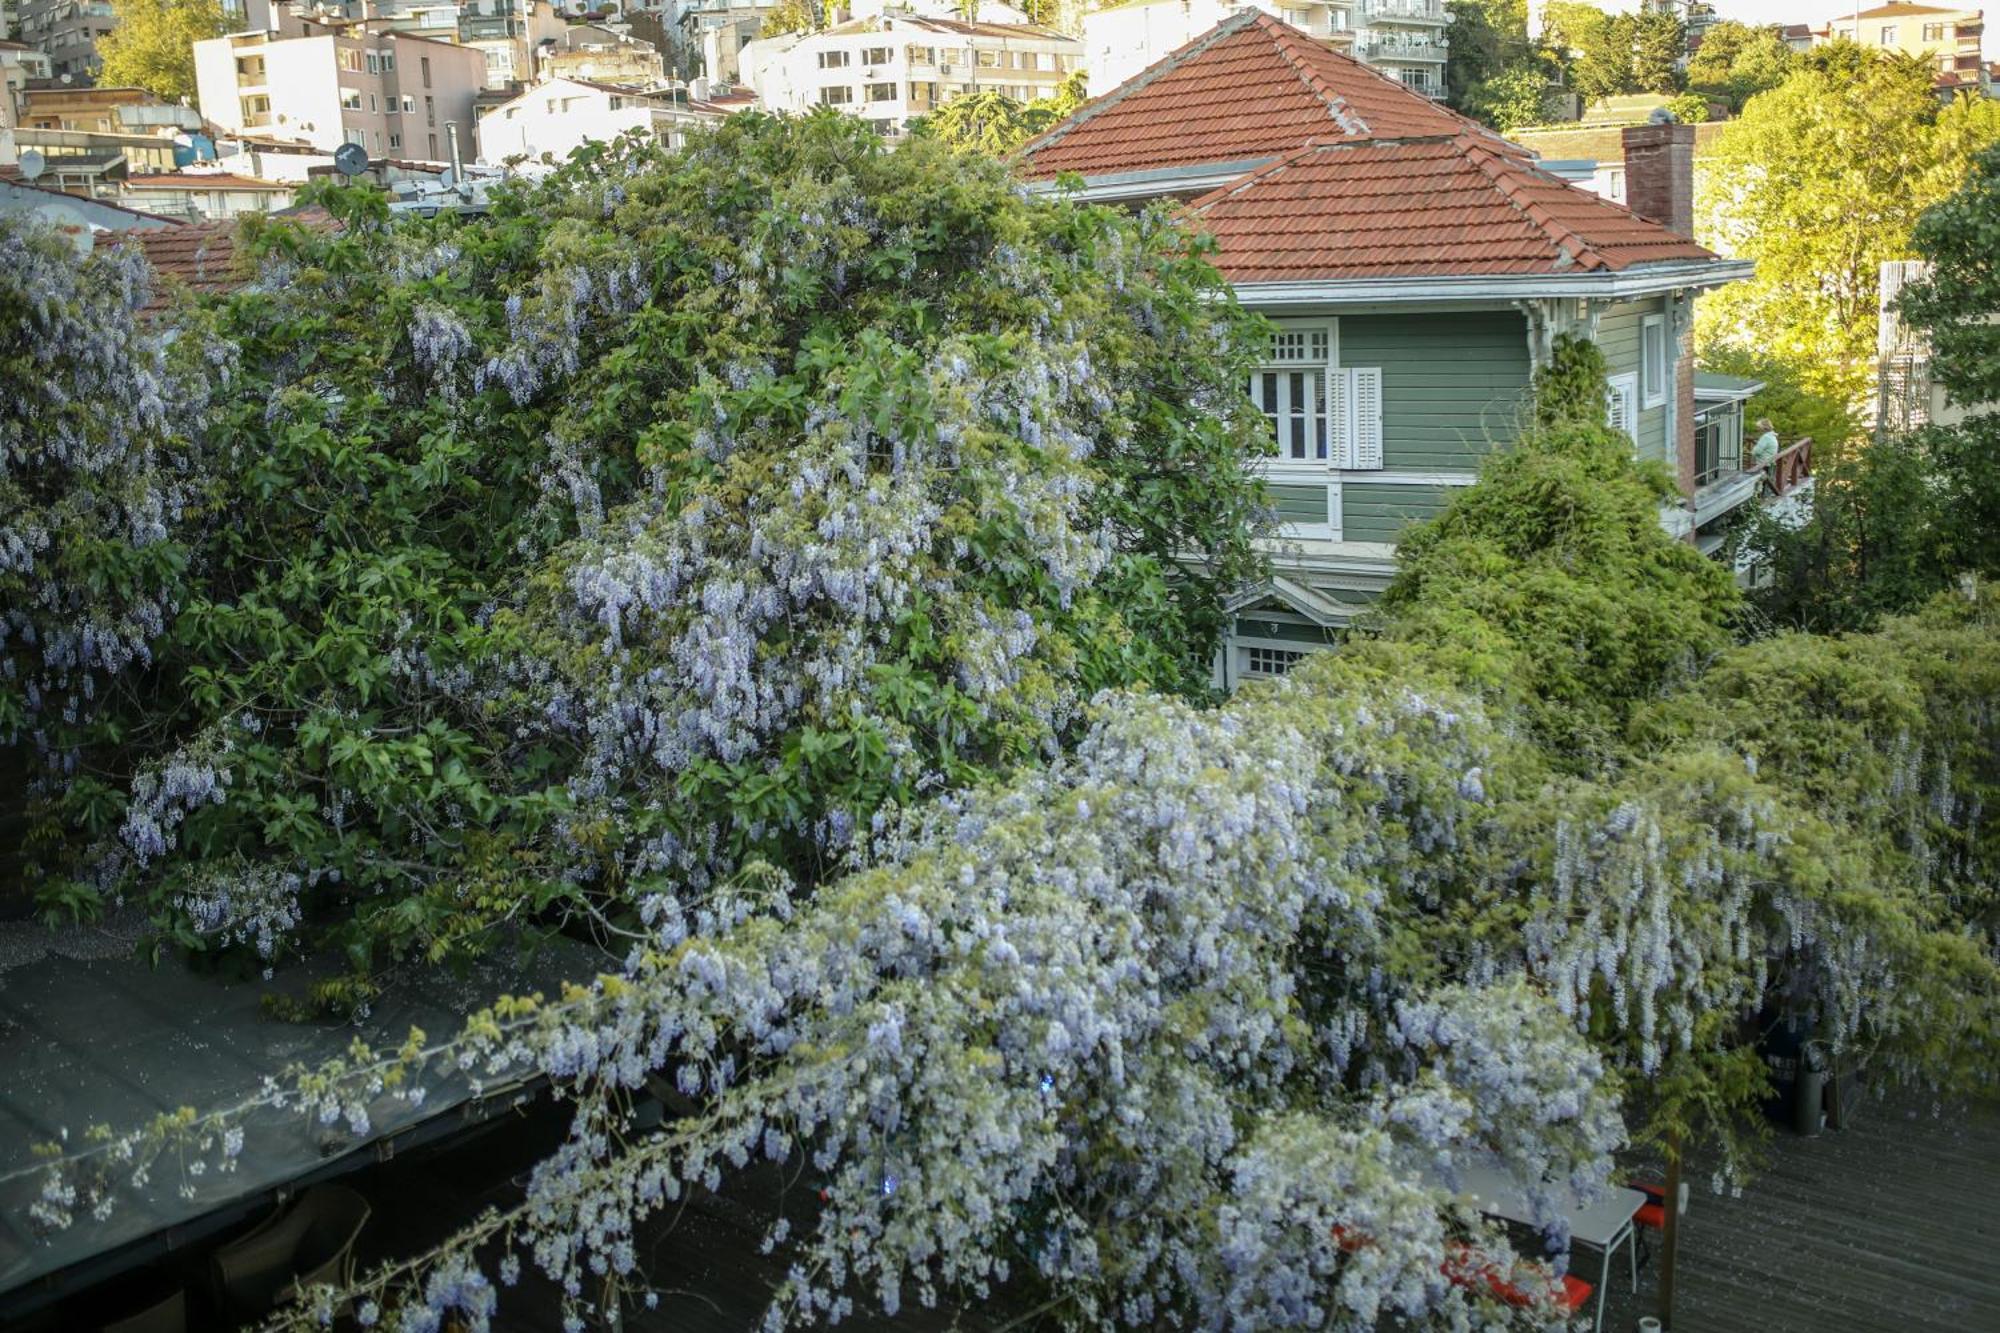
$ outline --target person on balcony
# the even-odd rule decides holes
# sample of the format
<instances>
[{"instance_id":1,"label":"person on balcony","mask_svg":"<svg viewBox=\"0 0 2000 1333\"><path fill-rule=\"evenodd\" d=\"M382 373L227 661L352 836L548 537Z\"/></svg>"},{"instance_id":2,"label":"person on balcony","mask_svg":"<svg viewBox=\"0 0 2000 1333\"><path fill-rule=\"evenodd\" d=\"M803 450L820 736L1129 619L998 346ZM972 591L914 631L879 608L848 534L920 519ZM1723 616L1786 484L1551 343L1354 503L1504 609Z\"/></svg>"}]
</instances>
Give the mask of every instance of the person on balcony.
<instances>
[{"instance_id":1,"label":"person on balcony","mask_svg":"<svg viewBox=\"0 0 2000 1333\"><path fill-rule=\"evenodd\" d=\"M1779 439L1772 422L1769 418L1759 418L1755 424L1761 433L1753 445L1751 453L1752 468L1766 468L1775 460L1780 450Z\"/></svg>"}]
</instances>

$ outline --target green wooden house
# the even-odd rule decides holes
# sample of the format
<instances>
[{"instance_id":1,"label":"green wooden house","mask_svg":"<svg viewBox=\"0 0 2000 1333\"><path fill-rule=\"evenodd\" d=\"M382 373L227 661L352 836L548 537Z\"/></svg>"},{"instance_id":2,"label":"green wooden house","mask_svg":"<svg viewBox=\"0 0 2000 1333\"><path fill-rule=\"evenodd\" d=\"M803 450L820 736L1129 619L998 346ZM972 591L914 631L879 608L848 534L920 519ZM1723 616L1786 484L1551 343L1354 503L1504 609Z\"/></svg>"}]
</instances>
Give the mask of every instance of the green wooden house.
<instances>
[{"instance_id":1,"label":"green wooden house","mask_svg":"<svg viewBox=\"0 0 2000 1333\"><path fill-rule=\"evenodd\" d=\"M1542 172L1530 153L1257 10L1239 14L1086 107L1023 150L1018 168L1035 186L1123 204L1175 201L1218 240L1217 261L1243 303L1274 321L1269 357L1247 388L1271 422L1278 453L1266 466L1282 528L1271 546L1273 578L1239 594L1235 629L1217 667L1222 684L1280 672L1347 626L1392 578L1398 534L1473 481L1482 455L1516 438L1533 373L1562 333L1595 339L1611 367L1607 419L1631 434L1637 454L1665 462L1683 479L1684 501L1661 515L1670 532L1698 541L1759 492L1735 470L1701 477L1695 376L1687 350L1693 305L1702 291L1748 276L1750 265L1718 257L1691 241L1692 128L1663 123L1626 130L1629 209Z\"/></svg>"}]
</instances>

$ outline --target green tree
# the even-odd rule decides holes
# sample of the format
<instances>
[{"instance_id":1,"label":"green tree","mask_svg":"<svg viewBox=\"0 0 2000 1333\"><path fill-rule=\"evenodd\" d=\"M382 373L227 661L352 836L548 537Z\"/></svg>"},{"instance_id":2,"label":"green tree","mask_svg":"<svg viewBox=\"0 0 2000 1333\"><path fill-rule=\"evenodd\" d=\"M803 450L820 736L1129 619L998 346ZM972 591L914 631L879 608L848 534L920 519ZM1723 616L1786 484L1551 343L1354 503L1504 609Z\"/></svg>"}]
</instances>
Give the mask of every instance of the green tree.
<instances>
[{"instance_id":1,"label":"green tree","mask_svg":"<svg viewBox=\"0 0 2000 1333\"><path fill-rule=\"evenodd\" d=\"M1557 56L1569 87L1587 104L1603 98L1633 91L1630 16L1610 16L1594 5L1577 0L1553 0L1544 8L1544 39Z\"/></svg>"},{"instance_id":2,"label":"green tree","mask_svg":"<svg viewBox=\"0 0 2000 1333\"><path fill-rule=\"evenodd\" d=\"M1680 64L1685 52L1685 28L1675 14L1658 10L1647 10L1630 16L1631 83L1633 91L1666 94L1676 93L1684 86Z\"/></svg>"},{"instance_id":3,"label":"green tree","mask_svg":"<svg viewBox=\"0 0 2000 1333\"><path fill-rule=\"evenodd\" d=\"M227 29L227 18L217 0L113 0L117 25L96 44L102 62L98 77L102 85L142 87L171 102L194 98L196 91L193 43L222 35Z\"/></svg>"},{"instance_id":4,"label":"green tree","mask_svg":"<svg viewBox=\"0 0 2000 1333\"><path fill-rule=\"evenodd\" d=\"M1751 26L1731 19L1712 25L1703 34L1701 43L1688 61L1685 80L1690 89L1714 100L1725 102L1732 112L1739 112L1750 97L1779 85L1792 69L1795 55L1775 25Z\"/></svg>"},{"instance_id":5,"label":"green tree","mask_svg":"<svg viewBox=\"0 0 2000 1333\"><path fill-rule=\"evenodd\" d=\"M1710 101L1705 94L1691 92L1676 96L1667 105L1667 109L1677 122L1685 124L1699 124L1707 121L1711 114Z\"/></svg>"},{"instance_id":6,"label":"green tree","mask_svg":"<svg viewBox=\"0 0 2000 1333\"><path fill-rule=\"evenodd\" d=\"M1466 100L1475 87L1533 61L1534 56L1527 28L1528 12L1525 0L1465 0L1451 7L1445 82L1453 107L1477 115Z\"/></svg>"},{"instance_id":7,"label":"green tree","mask_svg":"<svg viewBox=\"0 0 2000 1333\"><path fill-rule=\"evenodd\" d=\"M765 16L760 31L761 36L768 37L817 31L829 24L829 6L822 0L779 0Z\"/></svg>"},{"instance_id":8,"label":"green tree","mask_svg":"<svg viewBox=\"0 0 2000 1333\"><path fill-rule=\"evenodd\" d=\"M1572 341L1562 345L1537 384L1536 425L1482 467L1480 484L1457 496L1439 517L1408 534L1399 548L1399 572L1378 604L1388 638L1426 645L1429 655L1451 664L1449 675L1490 692L1527 721L1549 755L1586 769L1618 748L1632 707L1682 683L1729 643L1740 595L1722 566L1663 534L1659 509L1679 493L1662 465L1633 465L1630 437L1603 424L1604 363L1593 346Z\"/></svg>"},{"instance_id":9,"label":"green tree","mask_svg":"<svg viewBox=\"0 0 2000 1333\"><path fill-rule=\"evenodd\" d=\"M1546 72L1537 65L1521 65L1504 71L1473 86L1456 104L1457 108L1504 133L1542 121L1548 82Z\"/></svg>"},{"instance_id":10,"label":"green tree","mask_svg":"<svg viewBox=\"0 0 2000 1333\"><path fill-rule=\"evenodd\" d=\"M1086 99L1084 71L1074 71L1058 87L1054 95L1025 104L996 91L984 91L958 96L938 110L910 122L911 134L932 139L953 148L1000 156L1007 155L1068 117Z\"/></svg>"},{"instance_id":11,"label":"green tree","mask_svg":"<svg viewBox=\"0 0 2000 1333\"><path fill-rule=\"evenodd\" d=\"M1931 263L1929 275L1905 288L1901 312L1932 350L1932 373L1951 403L1970 410L1962 421L1824 451L1817 463L1812 521L1796 531L1766 521L1746 536L1774 574L1758 601L1776 621L1823 631L1871 627L1881 616L1909 612L1966 574L2000 578L2000 416L1992 407L2000 398L2000 294L1991 259L2000 237L2000 146L1981 153L1962 189L1924 213L1912 236L1913 249Z\"/></svg>"},{"instance_id":12,"label":"green tree","mask_svg":"<svg viewBox=\"0 0 2000 1333\"><path fill-rule=\"evenodd\" d=\"M1911 231L1922 211L1951 194L1964 179L1971 152L2000 138L2000 105L1980 98L1940 108L1927 67L1862 55L1854 62L1834 49L1826 66L1800 69L1774 90L1754 97L1705 155L1697 198L1697 234L1713 248L1757 262L1756 275L1705 298L1698 315L1697 333L1703 345L1733 345L1762 351L1794 367L1800 388L1859 407L1867 399L1874 365L1880 262L1907 256ZM1853 66L1853 78L1835 71Z\"/></svg>"}]
</instances>

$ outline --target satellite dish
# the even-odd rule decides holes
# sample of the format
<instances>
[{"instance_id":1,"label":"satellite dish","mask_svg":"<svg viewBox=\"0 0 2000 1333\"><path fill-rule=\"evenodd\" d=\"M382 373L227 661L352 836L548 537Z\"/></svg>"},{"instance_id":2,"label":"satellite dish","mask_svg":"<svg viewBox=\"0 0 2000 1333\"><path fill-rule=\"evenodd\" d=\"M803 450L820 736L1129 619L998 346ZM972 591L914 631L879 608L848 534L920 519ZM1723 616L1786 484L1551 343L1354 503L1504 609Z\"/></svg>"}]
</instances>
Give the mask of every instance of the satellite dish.
<instances>
[{"instance_id":1,"label":"satellite dish","mask_svg":"<svg viewBox=\"0 0 2000 1333\"><path fill-rule=\"evenodd\" d=\"M23 178L31 182L39 178L45 172L46 162L43 154L32 148L19 153L18 168Z\"/></svg>"},{"instance_id":2,"label":"satellite dish","mask_svg":"<svg viewBox=\"0 0 2000 1333\"><path fill-rule=\"evenodd\" d=\"M358 144L347 142L336 149L333 155L333 165L339 172L350 177L358 175L368 169L368 158L366 150Z\"/></svg>"},{"instance_id":3,"label":"satellite dish","mask_svg":"<svg viewBox=\"0 0 2000 1333\"><path fill-rule=\"evenodd\" d=\"M451 188L458 183L456 175L449 167L439 174L438 182L441 187L447 189Z\"/></svg>"}]
</instances>

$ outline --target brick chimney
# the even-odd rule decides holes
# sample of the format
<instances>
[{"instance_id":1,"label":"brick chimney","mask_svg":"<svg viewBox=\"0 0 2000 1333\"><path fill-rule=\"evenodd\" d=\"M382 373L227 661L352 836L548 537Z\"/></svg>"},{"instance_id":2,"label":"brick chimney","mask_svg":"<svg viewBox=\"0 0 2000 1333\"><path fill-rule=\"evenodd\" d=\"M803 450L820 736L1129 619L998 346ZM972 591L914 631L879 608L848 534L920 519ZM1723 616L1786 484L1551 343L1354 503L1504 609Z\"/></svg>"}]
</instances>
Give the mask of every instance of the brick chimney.
<instances>
[{"instance_id":1,"label":"brick chimney","mask_svg":"<svg viewBox=\"0 0 2000 1333\"><path fill-rule=\"evenodd\" d=\"M1670 121L1627 127L1622 132L1627 204L1634 213L1660 223L1681 236L1693 236L1693 166L1695 127Z\"/></svg>"}]
</instances>

